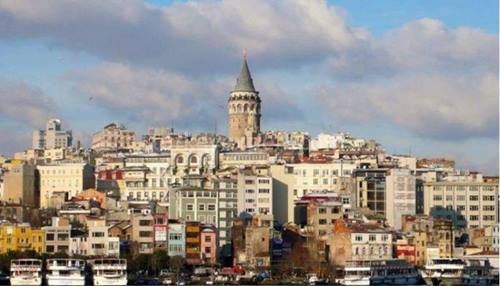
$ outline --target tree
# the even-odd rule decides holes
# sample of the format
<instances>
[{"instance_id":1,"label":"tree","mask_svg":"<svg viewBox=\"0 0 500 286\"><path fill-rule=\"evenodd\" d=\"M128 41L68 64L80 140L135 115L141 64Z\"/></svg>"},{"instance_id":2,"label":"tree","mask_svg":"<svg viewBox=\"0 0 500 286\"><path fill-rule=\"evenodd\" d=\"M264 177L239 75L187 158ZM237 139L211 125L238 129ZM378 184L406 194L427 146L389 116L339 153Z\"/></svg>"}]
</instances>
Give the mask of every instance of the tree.
<instances>
[{"instance_id":1,"label":"tree","mask_svg":"<svg viewBox=\"0 0 500 286\"><path fill-rule=\"evenodd\" d=\"M185 259L181 256L174 256L170 258L170 267L172 271L177 275L178 277L185 263Z\"/></svg>"},{"instance_id":2,"label":"tree","mask_svg":"<svg viewBox=\"0 0 500 286\"><path fill-rule=\"evenodd\" d=\"M161 250L157 250L153 253L152 260L152 270L155 275L158 275L161 269L168 268L169 264L169 258L168 254L166 250L163 250L159 249Z\"/></svg>"}]
</instances>

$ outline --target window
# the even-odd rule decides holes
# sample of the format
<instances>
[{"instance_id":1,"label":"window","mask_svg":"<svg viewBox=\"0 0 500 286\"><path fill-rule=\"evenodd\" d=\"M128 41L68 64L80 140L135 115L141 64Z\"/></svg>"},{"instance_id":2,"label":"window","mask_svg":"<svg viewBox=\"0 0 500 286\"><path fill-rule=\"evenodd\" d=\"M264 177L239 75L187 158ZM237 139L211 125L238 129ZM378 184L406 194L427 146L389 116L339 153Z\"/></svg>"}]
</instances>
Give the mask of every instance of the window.
<instances>
[{"instance_id":1,"label":"window","mask_svg":"<svg viewBox=\"0 0 500 286\"><path fill-rule=\"evenodd\" d=\"M251 194L255 192L253 189L248 189L244 192Z\"/></svg>"},{"instance_id":2,"label":"window","mask_svg":"<svg viewBox=\"0 0 500 286\"><path fill-rule=\"evenodd\" d=\"M269 193L269 189L259 189L259 193Z\"/></svg>"},{"instance_id":3,"label":"window","mask_svg":"<svg viewBox=\"0 0 500 286\"><path fill-rule=\"evenodd\" d=\"M434 195L433 197L434 201L442 201L442 196L440 195Z\"/></svg>"},{"instance_id":4,"label":"window","mask_svg":"<svg viewBox=\"0 0 500 286\"><path fill-rule=\"evenodd\" d=\"M362 235L356 235L355 237L355 241L359 241L358 242L363 240L362 237Z\"/></svg>"},{"instance_id":5,"label":"window","mask_svg":"<svg viewBox=\"0 0 500 286\"><path fill-rule=\"evenodd\" d=\"M92 232L92 237L104 237L105 235L105 233L103 232Z\"/></svg>"},{"instance_id":6,"label":"window","mask_svg":"<svg viewBox=\"0 0 500 286\"><path fill-rule=\"evenodd\" d=\"M198 161L196 156L192 156L190 159L190 163L192 164L196 164Z\"/></svg>"},{"instance_id":7,"label":"window","mask_svg":"<svg viewBox=\"0 0 500 286\"><path fill-rule=\"evenodd\" d=\"M204 211L205 209L205 205L204 204L200 204L199 207L199 211Z\"/></svg>"},{"instance_id":8,"label":"window","mask_svg":"<svg viewBox=\"0 0 500 286\"><path fill-rule=\"evenodd\" d=\"M327 211L326 208L319 208L319 210L318 210L320 214L324 214L328 212Z\"/></svg>"},{"instance_id":9,"label":"window","mask_svg":"<svg viewBox=\"0 0 500 286\"><path fill-rule=\"evenodd\" d=\"M139 234L140 237L152 237L152 232L150 231L140 231Z\"/></svg>"},{"instance_id":10,"label":"window","mask_svg":"<svg viewBox=\"0 0 500 286\"><path fill-rule=\"evenodd\" d=\"M184 160L182 156L178 156L176 161L177 161L178 164L183 164Z\"/></svg>"},{"instance_id":11,"label":"window","mask_svg":"<svg viewBox=\"0 0 500 286\"><path fill-rule=\"evenodd\" d=\"M245 184L254 184L254 181L252 180L245 180Z\"/></svg>"},{"instance_id":12,"label":"window","mask_svg":"<svg viewBox=\"0 0 500 286\"><path fill-rule=\"evenodd\" d=\"M49 241L53 241L55 236L54 237L54 233L47 233L46 236L46 240Z\"/></svg>"},{"instance_id":13,"label":"window","mask_svg":"<svg viewBox=\"0 0 500 286\"><path fill-rule=\"evenodd\" d=\"M182 238L182 234L178 233L170 233L169 236L169 240L181 240Z\"/></svg>"},{"instance_id":14,"label":"window","mask_svg":"<svg viewBox=\"0 0 500 286\"><path fill-rule=\"evenodd\" d=\"M269 184L270 182L270 180L266 179L260 179L259 182L259 184Z\"/></svg>"},{"instance_id":15,"label":"window","mask_svg":"<svg viewBox=\"0 0 500 286\"><path fill-rule=\"evenodd\" d=\"M475 205L470 205L469 208L470 211L478 211L479 210L479 206Z\"/></svg>"},{"instance_id":16,"label":"window","mask_svg":"<svg viewBox=\"0 0 500 286\"><path fill-rule=\"evenodd\" d=\"M455 198L457 198L457 201L465 201L465 196L463 195L459 195Z\"/></svg>"},{"instance_id":17,"label":"window","mask_svg":"<svg viewBox=\"0 0 500 286\"><path fill-rule=\"evenodd\" d=\"M479 217L476 215L471 215L470 217L469 215L469 220L472 221L478 221Z\"/></svg>"},{"instance_id":18,"label":"window","mask_svg":"<svg viewBox=\"0 0 500 286\"><path fill-rule=\"evenodd\" d=\"M388 240L388 236L389 235L385 234L383 235L382 236L382 241L387 241Z\"/></svg>"},{"instance_id":19,"label":"window","mask_svg":"<svg viewBox=\"0 0 500 286\"><path fill-rule=\"evenodd\" d=\"M140 226L149 226L151 225L151 221L149 220L140 220L139 223Z\"/></svg>"},{"instance_id":20,"label":"window","mask_svg":"<svg viewBox=\"0 0 500 286\"><path fill-rule=\"evenodd\" d=\"M478 201L479 200L479 196L475 195L471 195L469 198L470 201Z\"/></svg>"},{"instance_id":21,"label":"window","mask_svg":"<svg viewBox=\"0 0 500 286\"><path fill-rule=\"evenodd\" d=\"M324 225L327 224L327 220L325 219L319 219L319 223L320 225Z\"/></svg>"},{"instance_id":22,"label":"window","mask_svg":"<svg viewBox=\"0 0 500 286\"><path fill-rule=\"evenodd\" d=\"M187 204L187 210L189 211L193 211L193 205L191 204Z\"/></svg>"},{"instance_id":23,"label":"window","mask_svg":"<svg viewBox=\"0 0 500 286\"><path fill-rule=\"evenodd\" d=\"M205 242L211 242L211 236L205 236Z\"/></svg>"},{"instance_id":24,"label":"window","mask_svg":"<svg viewBox=\"0 0 500 286\"><path fill-rule=\"evenodd\" d=\"M209 204L208 206L208 210L211 211L215 211L215 204Z\"/></svg>"},{"instance_id":25,"label":"window","mask_svg":"<svg viewBox=\"0 0 500 286\"><path fill-rule=\"evenodd\" d=\"M369 237L369 241L375 241L376 239L376 235L372 234L370 234Z\"/></svg>"}]
</instances>

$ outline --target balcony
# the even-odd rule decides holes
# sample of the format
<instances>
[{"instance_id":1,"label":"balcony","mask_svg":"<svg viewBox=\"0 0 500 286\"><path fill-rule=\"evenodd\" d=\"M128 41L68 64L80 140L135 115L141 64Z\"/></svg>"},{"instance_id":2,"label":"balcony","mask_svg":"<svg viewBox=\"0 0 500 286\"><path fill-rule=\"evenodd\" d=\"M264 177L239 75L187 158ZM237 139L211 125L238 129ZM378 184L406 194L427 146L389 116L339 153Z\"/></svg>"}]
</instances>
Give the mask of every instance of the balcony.
<instances>
[{"instance_id":1,"label":"balcony","mask_svg":"<svg viewBox=\"0 0 500 286\"><path fill-rule=\"evenodd\" d=\"M186 250L186 254L198 254L200 253L199 248L193 248L187 247Z\"/></svg>"},{"instance_id":2,"label":"balcony","mask_svg":"<svg viewBox=\"0 0 500 286\"><path fill-rule=\"evenodd\" d=\"M186 232L190 232L199 233L200 231L200 227L198 226L187 226L186 228Z\"/></svg>"},{"instance_id":3,"label":"balcony","mask_svg":"<svg viewBox=\"0 0 500 286\"><path fill-rule=\"evenodd\" d=\"M189 243L198 243L200 242L200 238L198 237L186 237L186 242Z\"/></svg>"}]
</instances>

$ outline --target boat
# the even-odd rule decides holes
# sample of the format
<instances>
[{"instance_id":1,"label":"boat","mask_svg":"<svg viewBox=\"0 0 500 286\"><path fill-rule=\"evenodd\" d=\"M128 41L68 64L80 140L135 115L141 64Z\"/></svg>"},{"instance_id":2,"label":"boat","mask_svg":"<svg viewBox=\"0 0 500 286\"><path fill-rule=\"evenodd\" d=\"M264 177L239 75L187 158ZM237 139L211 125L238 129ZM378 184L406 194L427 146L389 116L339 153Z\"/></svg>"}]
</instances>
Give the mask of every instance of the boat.
<instances>
[{"instance_id":1,"label":"boat","mask_svg":"<svg viewBox=\"0 0 500 286\"><path fill-rule=\"evenodd\" d=\"M409 263L403 259L388 259L390 260L371 261L370 267L371 271L370 285L417 285L422 282L422 278L417 269L416 266Z\"/></svg>"},{"instance_id":2,"label":"boat","mask_svg":"<svg viewBox=\"0 0 500 286\"><path fill-rule=\"evenodd\" d=\"M56 285L81 286L85 285L85 261L81 259L67 259L62 258L58 259L48 259L46 263L46 268L47 272L46 277L47 285L49 286Z\"/></svg>"},{"instance_id":3,"label":"boat","mask_svg":"<svg viewBox=\"0 0 500 286\"><path fill-rule=\"evenodd\" d=\"M340 279L339 282L342 285L357 285L364 286L370 285L371 269L370 265L370 261L347 261L346 265L344 269L344 278Z\"/></svg>"},{"instance_id":4,"label":"boat","mask_svg":"<svg viewBox=\"0 0 500 286\"><path fill-rule=\"evenodd\" d=\"M10 285L17 285L30 286L37 285L37 286L42 284L42 260L36 259L12 259L10 267Z\"/></svg>"},{"instance_id":5,"label":"boat","mask_svg":"<svg viewBox=\"0 0 500 286\"><path fill-rule=\"evenodd\" d=\"M125 259L111 258L102 258L98 259L95 259L88 261L91 266L93 275L93 285L97 286L106 285L112 286L119 285L127 285L127 262Z\"/></svg>"},{"instance_id":6,"label":"boat","mask_svg":"<svg viewBox=\"0 0 500 286\"><path fill-rule=\"evenodd\" d=\"M490 264L488 259L483 259L476 258L472 259L466 259L465 262L462 278L462 285L493 285L495 282L493 274L491 273L492 267Z\"/></svg>"},{"instance_id":7,"label":"boat","mask_svg":"<svg viewBox=\"0 0 500 286\"><path fill-rule=\"evenodd\" d=\"M427 285L444 285L448 286L455 285L462 285L462 276L464 268L464 261L458 258L432 258L428 259L427 263L421 273Z\"/></svg>"}]
</instances>

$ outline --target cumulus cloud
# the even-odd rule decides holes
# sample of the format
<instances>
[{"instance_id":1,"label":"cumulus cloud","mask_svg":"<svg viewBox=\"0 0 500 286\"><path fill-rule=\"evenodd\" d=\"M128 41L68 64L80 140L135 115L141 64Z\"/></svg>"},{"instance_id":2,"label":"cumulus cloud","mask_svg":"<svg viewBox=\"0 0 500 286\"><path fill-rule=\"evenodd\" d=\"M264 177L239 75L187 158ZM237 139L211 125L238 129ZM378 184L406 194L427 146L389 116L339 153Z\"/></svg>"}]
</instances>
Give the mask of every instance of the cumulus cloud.
<instances>
[{"instance_id":1,"label":"cumulus cloud","mask_svg":"<svg viewBox=\"0 0 500 286\"><path fill-rule=\"evenodd\" d=\"M173 121L182 126L197 127L213 127L214 120L222 121L226 119L226 104L229 93L234 86L235 78L226 77L222 79L188 77L178 73L158 69L144 68L139 68L119 63L103 63L89 70L73 73L67 76L73 83L77 95L92 99L92 103L118 116L124 116L156 125L169 123ZM258 82L257 86L261 93L264 104L263 112L265 117L275 120L298 120L301 116L301 112L293 101L285 100L286 95L275 82L264 81Z\"/></svg>"},{"instance_id":2,"label":"cumulus cloud","mask_svg":"<svg viewBox=\"0 0 500 286\"><path fill-rule=\"evenodd\" d=\"M159 7L148 5L138 1L102 1L98 0L78 1L65 0L61 1L50 0L40 1L6 0L0 2L0 37L45 37L54 44L71 49L85 51L111 61L120 61L192 72L208 71L213 72L216 65L218 72L228 67L220 63L228 63L233 64L238 61L243 49L247 49L262 65L273 66L322 59L325 55L355 46L357 42L363 41L367 34L364 30L353 28L346 24L343 13L336 8L327 5L326 1L295 0L291 1L268 1L264 0L246 1L194 2L177 3L167 7Z\"/></svg>"},{"instance_id":3,"label":"cumulus cloud","mask_svg":"<svg viewBox=\"0 0 500 286\"><path fill-rule=\"evenodd\" d=\"M324 86L317 89L318 98L328 105L328 110L333 116L343 120L358 122L365 122L375 120L387 120L405 128L423 137L445 140L465 139L471 137L498 137L498 79L494 74L458 76L451 75L431 74L433 75L402 76L366 83L348 83L335 86Z\"/></svg>"},{"instance_id":4,"label":"cumulus cloud","mask_svg":"<svg viewBox=\"0 0 500 286\"><path fill-rule=\"evenodd\" d=\"M39 126L45 122L53 113L56 108L55 102L53 101L51 97L46 96L40 89L27 85L26 83L20 82L0 81L0 119L3 118L8 119L31 126Z\"/></svg>"}]
</instances>

